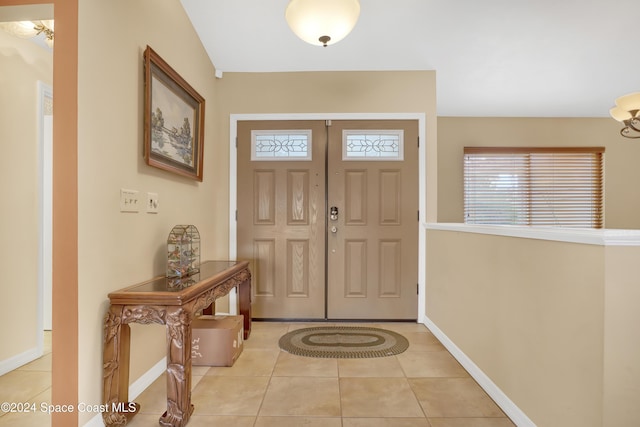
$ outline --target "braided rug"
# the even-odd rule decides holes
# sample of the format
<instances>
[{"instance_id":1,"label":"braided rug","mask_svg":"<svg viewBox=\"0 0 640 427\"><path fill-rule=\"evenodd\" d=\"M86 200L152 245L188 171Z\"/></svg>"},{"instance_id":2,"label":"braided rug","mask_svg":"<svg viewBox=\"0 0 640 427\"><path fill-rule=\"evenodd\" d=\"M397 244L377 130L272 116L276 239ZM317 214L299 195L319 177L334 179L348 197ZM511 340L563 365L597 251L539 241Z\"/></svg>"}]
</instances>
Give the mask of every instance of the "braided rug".
<instances>
[{"instance_id":1,"label":"braided rug","mask_svg":"<svg viewBox=\"0 0 640 427\"><path fill-rule=\"evenodd\" d=\"M306 328L292 331L282 336L278 342L281 349L295 355L320 358L370 358L390 356L404 352L409 346L408 340L400 334L388 330L370 327L328 326Z\"/></svg>"}]
</instances>

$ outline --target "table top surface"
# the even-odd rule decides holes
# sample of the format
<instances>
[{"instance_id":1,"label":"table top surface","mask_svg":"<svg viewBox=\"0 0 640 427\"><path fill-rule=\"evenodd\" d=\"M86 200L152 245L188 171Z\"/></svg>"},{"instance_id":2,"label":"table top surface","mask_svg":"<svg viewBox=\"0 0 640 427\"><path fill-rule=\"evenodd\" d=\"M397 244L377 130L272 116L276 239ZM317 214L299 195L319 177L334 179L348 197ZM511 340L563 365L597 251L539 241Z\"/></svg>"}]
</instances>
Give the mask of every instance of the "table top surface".
<instances>
[{"instance_id":1,"label":"table top surface","mask_svg":"<svg viewBox=\"0 0 640 427\"><path fill-rule=\"evenodd\" d=\"M110 303L131 303L130 299L147 299L153 297L176 301L182 301L215 285L222 282L248 267L248 261L225 260L221 261L206 261L201 263L199 272L183 278L169 278L162 276L109 293Z\"/></svg>"}]
</instances>

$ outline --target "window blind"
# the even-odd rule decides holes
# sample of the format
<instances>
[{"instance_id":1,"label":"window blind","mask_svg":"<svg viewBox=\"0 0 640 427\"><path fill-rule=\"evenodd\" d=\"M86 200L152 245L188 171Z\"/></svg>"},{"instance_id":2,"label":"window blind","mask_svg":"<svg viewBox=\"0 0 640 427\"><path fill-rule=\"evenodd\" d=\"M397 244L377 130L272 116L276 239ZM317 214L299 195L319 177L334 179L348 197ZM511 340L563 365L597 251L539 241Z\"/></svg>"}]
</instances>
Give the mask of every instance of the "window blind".
<instances>
[{"instance_id":1,"label":"window blind","mask_svg":"<svg viewBox=\"0 0 640 427\"><path fill-rule=\"evenodd\" d=\"M603 228L603 147L538 148L466 147L464 151L464 214L466 224L503 224L562 227Z\"/></svg>"}]
</instances>

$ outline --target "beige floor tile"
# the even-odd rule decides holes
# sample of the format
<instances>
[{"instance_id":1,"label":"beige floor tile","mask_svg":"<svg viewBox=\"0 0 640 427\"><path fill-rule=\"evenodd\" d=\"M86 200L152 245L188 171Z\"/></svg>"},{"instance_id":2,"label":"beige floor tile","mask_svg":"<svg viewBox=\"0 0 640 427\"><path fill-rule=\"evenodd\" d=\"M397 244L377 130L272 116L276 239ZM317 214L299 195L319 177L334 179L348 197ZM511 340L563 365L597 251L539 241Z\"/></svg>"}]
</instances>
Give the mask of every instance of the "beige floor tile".
<instances>
[{"instance_id":1,"label":"beige floor tile","mask_svg":"<svg viewBox=\"0 0 640 427\"><path fill-rule=\"evenodd\" d=\"M45 427L51 425L51 414L37 410L35 412L23 413L8 413L0 417L0 426L5 427L13 427L17 426L22 427Z\"/></svg>"},{"instance_id":2,"label":"beige floor tile","mask_svg":"<svg viewBox=\"0 0 640 427\"><path fill-rule=\"evenodd\" d=\"M256 336L257 335L272 334L282 334L287 333L291 324L284 322L275 322L257 321L252 323L252 332L249 340L253 338L253 332L257 332Z\"/></svg>"},{"instance_id":3,"label":"beige floor tile","mask_svg":"<svg viewBox=\"0 0 640 427\"><path fill-rule=\"evenodd\" d=\"M413 332L430 332L423 324L421 324L414 322L386 322L382 323L377 323L365 325L364 326L376 327L393 331L402 334Z\"/></svg>"},{"instance_id":4,"label":"beige floor tile","mask_svg":"<svg viewBox=\"0 0 640 427\"><path fill-rule=\"evenodd\" d=\"M0 426L33 426L46 427L51 425L51 416L45 412L42 412L42 404L51 404L51 387L25 402L30 405L29 412L17 413L6 413L0 412ZM35 404L35 408L30 406Z\"/></svg>"},{"instance_id":5,"label":"beige floor tile","mask_svg":"<svg viewBox=\"0 0 640 427\"><path fill-rule=\"evenodd\" d=\"M338 359L338 368L340 377L404 377L404 373L396 357L391 355L390 357L383 357L367 359Z\"/></svg>"},{"instance_id":6,"label":"beige floor tile","mask_svg":"<svg viewBox=\"0 0 640 427\"><path fill-rule=\"evenodd\" d=\"M409 382L428 418L453 417L504 417L503 412L472 378L410 378Z\"/></svg>"},{"instance_id":7,"label":"beige floor tile","mask_svg":"<svg viewBox=\"0 0 640 427\"><path fill-rule=\"evenodd\" d=\"M5 374L0 377L0 402L26 402L51 387L51 374L47 372L22 370L15 370Z\"/></svg>"},{"instance_id":8,"label":"beige floor tile","mask_svg":"<svg viewBox=\"0 0 640 427\"><path fill-rule=\"evenodd\" d=\"M335 326L339 324L328 322L320 321L318 322L310 322L290 323L288 331L290 332L296 330L307 328L322 327Z\"/></svg>"},{"instance_id":9,"label":"beige floor tile","mask_svg":"<svg viewBox=\"0 0 640 427\"><path fill-rule=\"evenodd\" d=\"M340 392L337 378L295 377L272 377L258 416L314 416L329 417L340 416Z\"/></svg>"},{"instance_id":10,"label":"beige floor tile","mask_svg":"<svg viewBox=\"0 0 640 427\"><path fill-rule=\"evenodd\" d=\"M256 417L234 416L200 416L194 414L190 419L187 427L254 427ZM153 427L157 427L156 423Z\"/></svg>"},{"instance_id":11,"label":"beige floor tile","mask_svg":"<svg viewBox=\"0 0 640 427\"><path fill-rule=\"evenodd\" d=\"M252 322L252 332L249 339L245 340L243 345L245 350L248 349L262 349L279 350L278 341L280 337L288 332L290 324L281 322L258 322Z\"/></svg>"},{"instance_id":12,"label":"beige floor tile","mask_svg":"<svg viewBox=\"0 0 640 427\"><path fill-rule=\"evenodd\" d=\"M164 374L158 378L138 396L133 400L140 405L140 409L139 414L146 414L157 415L156 419L165 411L167 406L166 383L166 375Z\"/></svg>"},{"instance_id":13,"label":"beige floor tile","mask_svg":"<svg viewBox=\"0 0 640 427\"><path fill-rule=\"evenodd\" d=\"M428 420L431 422L431 427L516 427L509 418L432 418Z\"/></svg>"},{"instance_id":14,"label":"beige floor tile","mask_svg":"<svg viewBox=\"0 0 640 427\"><path fill-rule=\"evenodd\" d=\"M47 404L51 403L51 394L52 390L51 388L47 388L46 390L41 393L30 399L29 398L29 402L33 402L39 404L43 403L47 403Z\"/></svg>"},{"instance_id":15,"label":"beige floor tile","mask_svg":"<svg viewBox=\"0 0 640 427\"><path fill-rule=\"evenodd\" d=\"M470 377L466 371L448 351L440 351L438 352L407 352L397 355L398 360L408 378L421 377Z\"/></svg>"},{"instance_id":16,"label":"beige floor tile","mask_svg":"<svg viewBox=\"0 0 640 427\"><path fill-rule=\"evenodd\" d=\"M428 420L425 418L344 418L343 421L342 427L430 427Z\"/></svg>"},{"instance_id":17,"label":"beige floor tile","mask_svg":"<svg viewBox=\"0 0 640 427\"><path fill-rule=\"evenodd\" d=\"M255 417L231 416L197 415L193 413L188 422L188 427L209 427L213 426L220 427L253 427L255 422ZM159 424L159 419L162 414L155 415L145 414L137 414L125 427L157 427Z\"/></svg>"},{"instance_id":18,"label":"beige floor tile","mask_svg":"<svg viewBox=\"0 0 640 427\"><path fill-rule=\"evenodd\" d=\"M424 414L409 385L406 378L340 378L340 389L343 417L424 417Z\"/></svg>"},{"instance_id":19,"label":"beige floor tile","mask_svg":"<svg viewBox=\"0 0 640 427\"><path fill-rule=\"evenodd\" d=\"M271 376L280 351L275 349L251 348L245 348L232 367L211 367L206 375L223 376Z\"/></svg>"},{"instance_id":20,"label":"beige floor tile","mask_svg":"<svg viewBox=\"0 0 640 427\"><path fill-rule=\"evenodd\" d=\"M47 353L41 357L17 369L17 370L22 371L34 371L47 372L50 374L52 370L52 353Z\"/></svg>"},{"instance_id":21,"label":"beige floor tile","mask_svg":"<svg viewBox=\"0 0 640 427\"><path fill-rule=\"evenodd\" d=\"M411 352L414 351L446 351L446 349L439 341L434 335L427 331L422 332L409 332L401 334L408 340L410 345L407 351Z\"/></svg>"},{"instance_id":22,"label":"beige floor tile","mask_svg":"<svg viewBox=\"0 0 640 427\"><path fill-rule=\"evenodd\" d=\"M161 374L152 384L133 400L140 405L140 414L162 414L166 409L167 402L166 389L166 374ZM204 376L198 376L192 375L191 382L191 388L192 392Z\"/></svg>"},{"instance_id":23,"label":"beige floor tile","mask_svg":"<svg viewBox=\"0 0 640 427\"><path fill-rule=\"evenodd\" d=\"M342 427L341 418L337 417L333 418L319 417L296 417L290 416L288 417L258 417L256 421L255 427L335 427Z\"/></svg>"},{"instance_id":24,"label":"beige floor tile","mask_svg":"<svg viewBox=\"0 0 640 427\"><path fill-rule=\"evenodd\" d=\"M192 375L191 384L191 390L193 391L196 386L201 380L204 376L198 376Z\"/></svg>"},{"instance_id":25,"label":"beige floor tile","mask_svg":"<svg viewBox=\"0 0 640 427\"><path fill-rule=\"evenodd\" d=\"M224 415L247 416L256 416L260 407L269 379L268 377L232 377L207 375L203 377L192 393L192 402L195 406L195 415Z\"/></svg>"},{"instance_id":26,"label":"beige floor tile","mask_svg":"<svg viewBox=\"0 0 640 427\"><path fill-rule=\"evenodd\" d=\"M159 419L163 412L156 414L151 414L139 413L134 416L129 423L126 424L127 427L148 427L155 426L159 425Z\"/></svg>"},{"instance_id":27,"label":"beige floor tile","mask_svg":"<svg viewBox=\"0 0 640 427\"><path fill-rule=\"evenodd\" d=\"M206 375L211 368L210 366L192 366L192 375L195 376L202 376Z\"/></svg>"},{"instance_id":28,"label":"beige floor tile","mask_svg":"<svg viewBox=\"0 0 640 427\"><path fill-rule=\"evenodd\" d=\"M273 372L273 376L308 377L338 377L338 362L336 359L320 358L313 358L294 355L281 350Z\"/></svg>"}]
</instances>

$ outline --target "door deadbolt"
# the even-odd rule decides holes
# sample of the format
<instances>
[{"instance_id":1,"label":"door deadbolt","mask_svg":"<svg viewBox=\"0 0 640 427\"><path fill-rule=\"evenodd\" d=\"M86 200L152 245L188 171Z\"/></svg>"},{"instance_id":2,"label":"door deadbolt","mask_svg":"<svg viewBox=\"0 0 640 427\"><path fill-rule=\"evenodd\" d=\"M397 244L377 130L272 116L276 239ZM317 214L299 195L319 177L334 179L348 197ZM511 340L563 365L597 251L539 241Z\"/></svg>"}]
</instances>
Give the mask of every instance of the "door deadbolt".
<instances>
[{"instance_id":1,"label":"door deadbolt","mask_svg":"<svg viewBox=\"0 0 640 427\"><path fill-rule=\"evenodd\" d=\"M330 209L330 220L334 221L338 220L338 209L336 206L332 206Z\"/></svg>"}]
</instances>

